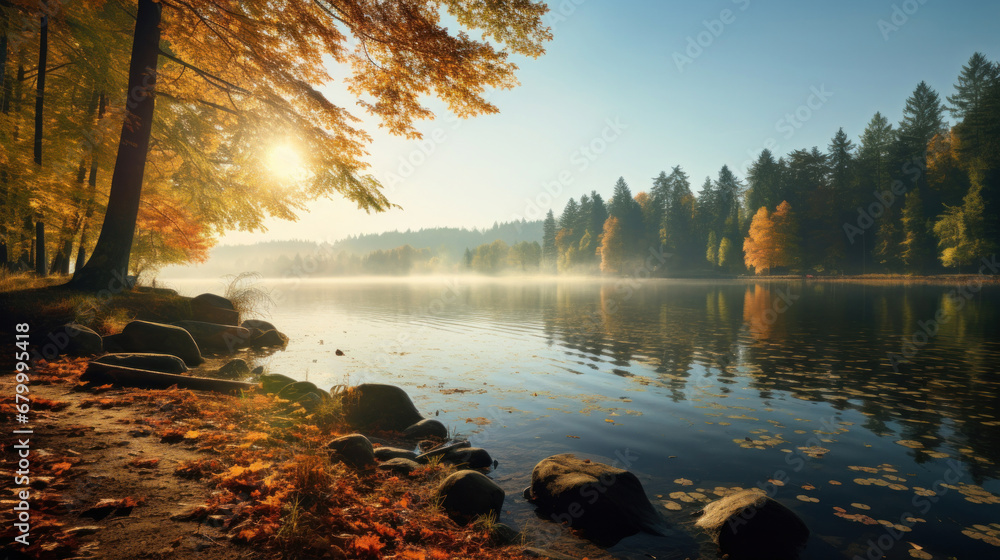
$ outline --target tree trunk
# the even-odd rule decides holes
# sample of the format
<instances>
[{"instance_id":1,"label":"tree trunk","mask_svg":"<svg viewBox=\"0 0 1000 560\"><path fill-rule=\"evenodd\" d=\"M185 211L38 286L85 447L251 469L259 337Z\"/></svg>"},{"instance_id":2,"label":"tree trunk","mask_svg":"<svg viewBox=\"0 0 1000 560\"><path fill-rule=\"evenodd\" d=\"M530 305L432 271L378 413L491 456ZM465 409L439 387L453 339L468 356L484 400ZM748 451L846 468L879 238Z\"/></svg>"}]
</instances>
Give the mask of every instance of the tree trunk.
<instances>
[{"instance_id":1,"label":"tree trunk","mask_svg":"<svg viewBox=\"0 0 1000 560\"><path fill-rule=\"evenodd\" d=\"M86 253L86 249L85 249L87 237L86 230L84 230L81 234L80 242L79 246L74 270L79 271L83 266L85 261Z\"/></svg>"},{"instance_id":2,"label":"tree trunk","mask_svg":"<svg viewBox=\"0 0 1000 560\"><path fill-rule=\"evenodd\" d=\"M41 220L36 223L35 256L35 269L38 276L45 277L47 272L46 267L47 262L45 250L45 237L44 224Z\"/></svg>"},{"instance_id":3,"label":"tree trunk","mask_svg":"<svg viewBox=\"0 0 1000 560\"><path fill-rule=\"evenodd\" d=\"M76 272L74 279L66 286L76 289L95 291L106 289L116 291L130 288L126 278L140 200L143 177L154 113L154 95L159 47L161 7L152 0L139 0L129 71L127 109L117 156L105 219L95 249L88 262Z\"/></svg>"},{"instance_id":4,"label":"tree trunk","mask_svg":"<svg viewBox=\"0 0 1000 560\"><path fill-rule=\"evenodd\" d=\"M39 48L39 54L36 87L35 121L34 144L34 161L36 165L41 166L42 162L43 113L44 93L46 77L46 71L48 44L48 17L44 14L47 10L47 0L43 4L43 13L41 17Z\"/></svg>"}]
</instances>

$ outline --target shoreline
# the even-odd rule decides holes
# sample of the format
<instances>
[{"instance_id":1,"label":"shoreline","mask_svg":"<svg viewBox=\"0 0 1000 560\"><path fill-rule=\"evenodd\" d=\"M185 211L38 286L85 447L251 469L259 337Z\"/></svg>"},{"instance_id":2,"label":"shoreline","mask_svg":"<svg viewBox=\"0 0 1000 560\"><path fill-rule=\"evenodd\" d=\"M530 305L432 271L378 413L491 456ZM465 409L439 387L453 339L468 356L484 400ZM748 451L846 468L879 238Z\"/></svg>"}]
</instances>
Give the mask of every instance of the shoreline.
<instances>
[{"instance_id":1,"label":"shoreline","mask_svg":"<svg viewBox=\"0 0 1000 560\"><path fill-rule=\"evenodd\" d=\"M16 558L107 558L113 560L146 557L260 560L288 555L305 558L382 558L382 552L398 558L465 558L487 560L531 556L523 536L502 532L495 521L457 525L438 504L437 488L457 467L434 460L407 474L371 467L358 469L334 460L326 444L333 439L357 432L341 415L322 407L310 410L259 388L238 396L176 388L147 389L92 383L86 388L81 379L92 359L84 356L33 361L26 384L30 395L29 437L30 464L23 488L31 517L29 545ZM11 306L18 293L0 293L0 306L13 312L0 330L5 331L30 314L34 344L44 343L44 333L77 307L53 301L42 307L35 299L79 296L45 288L21 293L20 306ZM141 291L113 297L94 318L108 336L113 334L116 313L126 307L143 319L177 319L177 304L191 299L162 292ZM362 429L375 446L412 448L416 442L401 433ZM9 389L0 399L0 406L12 419L16 409L13 368L6 368L0 378ZM205 355L207 362L189 372L199 377L238 355ZM610 554L584 541L587 558L614 558ZM1 534L14 545L17 531L8 525ZM11 446L18 443L9 431L2 439Z\"/></svg>"}]
</instances>

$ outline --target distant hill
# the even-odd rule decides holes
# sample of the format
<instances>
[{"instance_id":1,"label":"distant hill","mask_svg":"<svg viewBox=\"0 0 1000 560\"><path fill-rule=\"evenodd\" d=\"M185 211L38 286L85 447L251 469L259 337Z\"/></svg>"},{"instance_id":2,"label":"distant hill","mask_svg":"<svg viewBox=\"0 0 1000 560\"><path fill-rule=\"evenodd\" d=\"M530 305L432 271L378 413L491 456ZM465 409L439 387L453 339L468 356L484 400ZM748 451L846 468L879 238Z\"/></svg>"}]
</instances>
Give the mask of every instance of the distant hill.
<instances>
[{"instance_id":1,"label":"distant hill","mask_svg":"<svg viewBox=\"0 0 1000 560\"><path fill-rule=\"evenodd\" d=\"M247 271L259 271L265 276L281 275L274 271L287 270L287 262L294 262L296 257L305 258L311 255L363 257L374 251L387 251L407 245L415 249L426 249L442 263L456 265L461 261L466 249L474 250L477 246L501 240L510 245L523 241L542 243L542 221L498 223L487 229L472 229L447 227L368 234L352 236L327 245L305 240L276 240L247 245L218 246L213 248L206 263L196 266L164 268L160 276L171 278L211 278Z\"/></svg>"}]
</instances>

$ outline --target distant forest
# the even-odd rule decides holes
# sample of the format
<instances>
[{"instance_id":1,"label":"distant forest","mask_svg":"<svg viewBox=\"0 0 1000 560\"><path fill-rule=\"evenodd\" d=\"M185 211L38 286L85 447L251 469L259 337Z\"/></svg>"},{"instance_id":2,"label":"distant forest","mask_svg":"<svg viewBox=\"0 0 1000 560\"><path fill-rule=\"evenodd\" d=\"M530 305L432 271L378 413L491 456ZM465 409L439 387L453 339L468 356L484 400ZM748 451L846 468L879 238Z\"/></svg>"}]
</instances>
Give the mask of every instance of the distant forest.
<instances>
[{"instance_id":1,"label":"distant forest","mask_svg":"<svg viewBox=\"0 0 1000 560\"><path fill-rule=\"evenodd\" d=\"M480 246L509 247L537 246L539 255L542 236L542 221L498 222L486 230L442 227L351 236L331 244L297 240L263 242L251 245L219 246L212 249L208 261L202 265L165 269L165 275L172 277L203 277L220 276L241 271L255 271L266 277L359 275L364 274L384 274L393 275L417 273L452 272L466 267L466 253ZM538 270L538 261L533 267Z\"/></svg>"},{"instance_id":2,"label":"distant forest","mask_svg":"<svg viewBox=\"0 0 1000 560\"><path fill-rule=\"evenodd\" d=\"M619 179L608 202L596 191L568 200L558 217L550 209L544 221L503 223L484 230L437 228L351 237L327 246L309 242L271 242L252 246L215 248L208 266L222 271L255 270L266 276L429 273L440 272L599 274L657 276L711 276L783 273L801 274L926 273L978 271L980 260L995 254L1000 241L1000 66L976 52L962 69L947 104L923 81L906 101L901 121L895 124L877 111L855 144L841 127L825 148L798 149L779 157L765 147L741 179L725 164L714 180L707 176L695 196L689 177L679 165L654 177L648 190L634 195L623 177ZM212 271L200 266L179 275L202 276ZM957 122L952 127L945 119L947 113Z\"/></svg>"},{"instance_id":3,"label":"distant forest","mask_svg":"<svg viewBox=\"0 0 1000 560\"><path fill-rule=\"evenodd\" d=\"M724 165L714 180L706 178L696 197L687 175L679 165L653 179L650 190L633 195L624 179L619 179L607 204L596 192L568 202L558 219L550 211L544 223L542 268L550 271L653 275L690 274L700 275L779 272L817 274L866 273L928 273L980 269L979 261L994 254L1000 241L1000 66L976 52L962 69L946 106L932 88L922 81L907 100L901 121L894 126L880 113L874 114L856 145L841 127L826 148L799 149L780 157L764 148L742 180ZM946 110L958 122L952 127L945 120Z\"/></svg>"}]
</instances>

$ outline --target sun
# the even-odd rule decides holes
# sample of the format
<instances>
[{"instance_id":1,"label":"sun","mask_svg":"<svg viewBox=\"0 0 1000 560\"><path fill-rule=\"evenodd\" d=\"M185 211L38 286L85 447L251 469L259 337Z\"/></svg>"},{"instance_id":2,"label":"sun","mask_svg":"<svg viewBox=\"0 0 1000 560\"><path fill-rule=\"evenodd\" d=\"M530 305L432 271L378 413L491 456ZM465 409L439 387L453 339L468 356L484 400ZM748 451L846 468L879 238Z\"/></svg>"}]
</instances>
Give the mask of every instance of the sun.
<instances>
[{"instance_id":1,"label":"sun","mask_svg":"<svg viewBox=\"0 0 1000 560\"><path fill-rule=\"evenodd\" d=\"M287 144L283 144L275 146L271 149L268 155L267 167L270 173L279 180L290 180L300 178L304 173L304 163L302 158L298 151L292 146Z\"/></svg>"}]
</instances>

